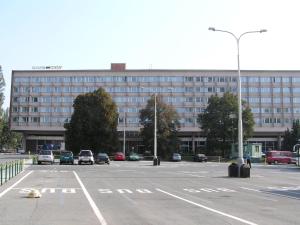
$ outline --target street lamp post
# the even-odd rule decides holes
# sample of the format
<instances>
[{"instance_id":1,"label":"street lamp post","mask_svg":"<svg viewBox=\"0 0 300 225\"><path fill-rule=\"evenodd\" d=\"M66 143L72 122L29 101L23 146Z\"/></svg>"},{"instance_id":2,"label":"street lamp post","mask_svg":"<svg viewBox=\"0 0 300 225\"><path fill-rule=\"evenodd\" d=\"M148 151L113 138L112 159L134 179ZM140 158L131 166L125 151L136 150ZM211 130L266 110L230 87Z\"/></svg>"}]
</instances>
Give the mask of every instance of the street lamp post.
<instances>
[{"instance_id":1,"label":"street lamp post","mask_svg":"<svg viewBox=\"0 0 300 225\"><path fill-rule=\"evenodd\" d=\"M158 165L157 158L157 95L155 92L154 97L154 157L153 161L154 165Z\"/></svg>"},{"instance_id":2,"label":"street lamp post","mask_svg":"<svg viewBox=\"0 0 300 225\"><path fill-rule=\"evenodd\" d=\"M231 35L235 38L237 46L237 54L238 74L238 157L237 161L239 168L244 164L243 153L243 136L242 117L242 113L241 94L241 83L240 68L239 49L239 44L241 37L247 34L254 33L260 33L267 32L267 30L265 29L263 29L255 31L251 31L245 32L238 36L229 31L224 30L220 30L213 27L209 27L209 30L212 31L222 32L227 33ZM240 174L240 169L237 171L239 171L238 174Z\"/></svg>"},{"instance_id":3,"label":"street lamp post","mask_svg":"<svg viewBox=\"0 0 300 225\"><path fill-rule=\"evenodd\" d=\"M123 153L125 157L125 152L126 142L125 137L126 139L126 132L125 134L126 130L126 114L124 109L123 127Z\"/></svg>"}]
</instances>

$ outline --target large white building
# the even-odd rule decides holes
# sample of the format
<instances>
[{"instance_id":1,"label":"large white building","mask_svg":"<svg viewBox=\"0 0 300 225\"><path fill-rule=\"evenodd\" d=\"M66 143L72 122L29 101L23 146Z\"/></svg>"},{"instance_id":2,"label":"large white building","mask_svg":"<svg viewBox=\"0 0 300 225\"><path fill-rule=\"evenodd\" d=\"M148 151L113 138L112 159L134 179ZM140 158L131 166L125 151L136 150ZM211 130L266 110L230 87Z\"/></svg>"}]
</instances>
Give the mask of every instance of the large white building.
<instances>
[{"instance_id":1,"label":"large white building","mask_svg":"<svg viewBox=\"0 0 300 225\"><path fill-rule=\"evenodd\" d=\"M221 95L227 91L237 93L237 70L127 70L125 64L111 64L111 70L53 70L49 69L39 70L16 70L12 72L10 115L10 124L13 131L23 132L24 138L24 146L26 150L36 151L45 144L53 144L59 146L64 140L64 123L69 121L73 110L72 105L77 95L93 91L101 87L111 94L118 107L120 117L119 121L120 141L122 140L124 114L126 118L127 149L134 149L138 151L143 151L142 143L138 135L140 129L139 120L139 110L144 108L151 94L155 93L163 95L165 102L174 105L180 116L181 128L180 132L181 144L181 150L192 152L201 146L205 145L205 140L197 123L197 115L206 108L208 98L213 94L217 93ZM254 135L248 142L259 142L263 144L263 150L280 148L282 136L285 130L292 125L293 120L300 119L300 71L248 71L241 71L242 87L242 97L250 106L254 115L255 123Z\"/></svg>"}]
</instances>

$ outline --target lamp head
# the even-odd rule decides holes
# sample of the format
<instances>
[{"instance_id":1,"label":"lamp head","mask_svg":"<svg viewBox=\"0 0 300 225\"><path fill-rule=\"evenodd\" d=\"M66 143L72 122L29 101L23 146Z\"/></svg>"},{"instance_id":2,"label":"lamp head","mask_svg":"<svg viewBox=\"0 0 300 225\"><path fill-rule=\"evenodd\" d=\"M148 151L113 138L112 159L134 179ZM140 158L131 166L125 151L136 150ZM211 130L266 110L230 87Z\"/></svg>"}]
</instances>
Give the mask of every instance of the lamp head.
<instances>
[{"instance_id":1,"label":"lamp head","mask_svg":"<svg viewBox=\"0 0 300 225\"><path fill-rule=\"evenodd\" d=\"M217 30L213 27L209 27L208 30L213 31Z\"/></svg>"},{"instance_id":2,"label":"lamp head","mask_svg":"<svg viewBox=\"0 0 300 225\"><path fill-rule=\"evenodd\" d=\"M259 32L261 33L266 32L267 32L267 29L261 29Z\"/></svg>"}]
</instances>

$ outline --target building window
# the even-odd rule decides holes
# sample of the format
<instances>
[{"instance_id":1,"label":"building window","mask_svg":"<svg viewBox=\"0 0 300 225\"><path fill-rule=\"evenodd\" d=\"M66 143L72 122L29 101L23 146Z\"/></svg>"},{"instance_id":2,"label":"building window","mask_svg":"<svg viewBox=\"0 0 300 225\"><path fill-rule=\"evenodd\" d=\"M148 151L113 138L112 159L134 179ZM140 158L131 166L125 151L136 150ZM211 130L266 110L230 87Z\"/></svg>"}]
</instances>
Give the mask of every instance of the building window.
<instances>
[{"instance_id":1,"label":"building window","mask_svg":"<svg viewBox=\"0 0 300 225\"><path fill-rule=\"evenodd\" d=\"M188 76L190 77L185 77L185 81L188 82L193 82L193 77Z\"/></svg>"}]
</instances>

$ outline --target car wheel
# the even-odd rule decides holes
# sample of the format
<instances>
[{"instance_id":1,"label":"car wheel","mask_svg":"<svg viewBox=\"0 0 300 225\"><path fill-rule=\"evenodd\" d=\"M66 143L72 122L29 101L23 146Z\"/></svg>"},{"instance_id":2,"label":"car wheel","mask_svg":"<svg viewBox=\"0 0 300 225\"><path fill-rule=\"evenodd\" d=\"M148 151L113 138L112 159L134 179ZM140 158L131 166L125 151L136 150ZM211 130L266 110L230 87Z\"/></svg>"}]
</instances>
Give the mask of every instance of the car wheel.
<instances>
[{"instance_id":1,"label":"car wheel","mask_svg":"<svg viewBox=\"0 0 300 225\"><path fill-rule=\"evenodd\" d=\"M81 165L81 162L79 160L78 165Z\"/></svg>"},{"instance_id":2,"label":"car wheel","mask_svg":"<svg viewBox=\"0 0 300 225\"><path fill-rule=\"evenodd\" d=\"M38 162L39 166L41 163L39 160Z\"/></svg>"},{"instance_id":3,"label":"car wheel","mask_svg":"<svg viewBox=\"0 0 300 225\"><path fill-rule=\"evenodd\" d=\"M89 164L93 165L95 163L91 161L91 163Z\"/></svg>"}]
</instances>

